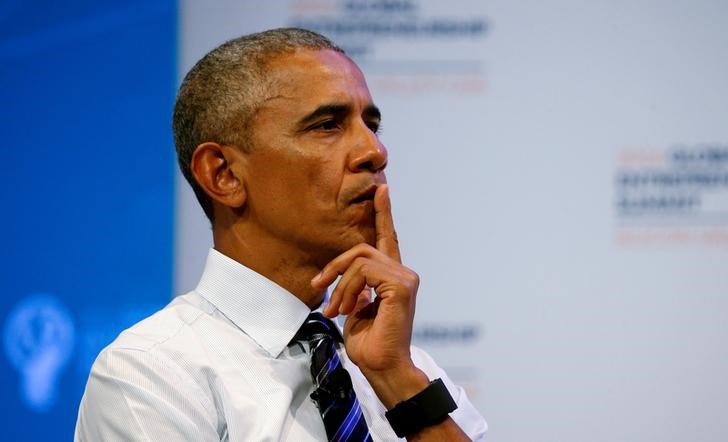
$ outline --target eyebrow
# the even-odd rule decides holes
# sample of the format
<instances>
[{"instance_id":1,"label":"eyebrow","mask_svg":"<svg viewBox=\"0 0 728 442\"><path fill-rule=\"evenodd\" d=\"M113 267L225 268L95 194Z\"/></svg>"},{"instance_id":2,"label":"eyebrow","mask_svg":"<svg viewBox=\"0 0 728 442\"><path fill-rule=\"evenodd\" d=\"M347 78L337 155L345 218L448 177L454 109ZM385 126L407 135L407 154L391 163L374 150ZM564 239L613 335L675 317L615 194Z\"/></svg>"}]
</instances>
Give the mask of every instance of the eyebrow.
<instances>
[{"instance_id":1,"label":"eyebrow","mask_svg":"<svg viewBox=\"0 0 728 442\"><path fill-rule=\"evenodd\" d=\"M316 108L315 110L304 117L299 121L299 125L306 126L314 122L318 119L324 116L338 116L345 115L351 112L352 108L349 104L339 103L327 103L329 104L324 104ZM366 106L363 112L363 116L374 119L381 120L381 113L378 107L372 104Z\"/></svg>"}]
</instances>

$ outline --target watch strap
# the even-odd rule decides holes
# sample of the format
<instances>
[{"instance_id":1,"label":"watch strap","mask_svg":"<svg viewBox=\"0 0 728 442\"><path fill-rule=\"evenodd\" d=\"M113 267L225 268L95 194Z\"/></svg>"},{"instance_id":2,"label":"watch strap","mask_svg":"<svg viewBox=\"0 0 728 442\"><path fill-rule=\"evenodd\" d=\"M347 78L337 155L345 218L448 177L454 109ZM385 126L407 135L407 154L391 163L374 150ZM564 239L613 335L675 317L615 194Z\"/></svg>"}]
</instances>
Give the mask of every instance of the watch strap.
<instances>
[{"instance_id":1,"label":"watch strap","mask_svg":"<svg viewBox=\"0 0 728 442\"><path fill-rule=\"evenodd\" d=\"M397 436L401 437L418 432L427 427L438 423L445 419L451 412L457 409L457 405L444 384L440 378L430 382L428 387L409 399L399 403L393 408L385 413L386 417Z\"/></svg>"}]
</instances>

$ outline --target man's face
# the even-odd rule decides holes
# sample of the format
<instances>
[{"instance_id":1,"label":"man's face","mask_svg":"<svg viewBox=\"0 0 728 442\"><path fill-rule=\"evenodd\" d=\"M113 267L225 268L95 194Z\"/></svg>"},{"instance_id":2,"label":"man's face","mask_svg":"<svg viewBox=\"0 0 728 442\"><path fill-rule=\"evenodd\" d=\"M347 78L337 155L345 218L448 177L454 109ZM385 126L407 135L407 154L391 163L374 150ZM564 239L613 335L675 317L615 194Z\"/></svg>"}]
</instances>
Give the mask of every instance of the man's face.
<instances>
[{"instance_id":1,"label":"man's face","mask_svg":"<svg viewBox=\"0 0 728 442\"><path fill-rule=\"evenodd\" d=\"M248 164L246 177L247 215L257 228L256 232L270 240L272 246L293 247L315 261L327 261L360 242L375 243L373 196L376 185L387 182L383 171L387 160L387 152L376 134L380 120L379 112L373 103L364 78L355 64L344 55L331 50L299 50L275 57L268 64L273 86L269 96L252 119L252 150L247 157Z\"/></svg>"}]
</instances>

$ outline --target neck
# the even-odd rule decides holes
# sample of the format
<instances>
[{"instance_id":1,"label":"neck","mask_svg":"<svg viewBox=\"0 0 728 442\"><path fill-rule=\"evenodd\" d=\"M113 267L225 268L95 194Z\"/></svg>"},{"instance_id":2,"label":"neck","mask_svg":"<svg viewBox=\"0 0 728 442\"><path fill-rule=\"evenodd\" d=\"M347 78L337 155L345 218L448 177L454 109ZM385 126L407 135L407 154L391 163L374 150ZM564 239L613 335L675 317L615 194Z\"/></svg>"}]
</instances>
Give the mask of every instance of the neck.
<instances>
[{"instance_id":1,"label":"neck","mask_svg":"<svg viewBox=\"0 0 728 442\"><path fill-rule=\"evenodd\" d=\"M312 288L310 282L312 278L320 272L323 267L310 255L287 244L269 240L261 240L267 237L261 232L249 231L236 225L221 226L217 225L213 227L213 240L215 249L274 282L287 290L308 306L312 310L317 308L324 301L325 291Z\"/></svg>"}]
</instances>

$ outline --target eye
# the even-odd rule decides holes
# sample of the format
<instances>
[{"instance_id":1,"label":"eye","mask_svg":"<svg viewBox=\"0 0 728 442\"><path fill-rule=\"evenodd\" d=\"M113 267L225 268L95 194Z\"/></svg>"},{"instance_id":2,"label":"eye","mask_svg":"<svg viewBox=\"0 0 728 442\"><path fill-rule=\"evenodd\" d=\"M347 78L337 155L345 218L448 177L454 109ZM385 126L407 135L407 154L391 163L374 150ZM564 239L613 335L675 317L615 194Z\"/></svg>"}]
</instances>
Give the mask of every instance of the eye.
<instances>
[{"instance_id":1,"label":"eye","mask_svg":"<svg viewBox=\"0 0 728 442\"><path fill-rule=\"evenodd\" d=\"M374 133L378 135L381 131L381 123L378 121L372 121L366 123L368 128Z\"/></svg>"},{"instance_id":2,"label":"eye","mask_svg":"<svg viewBox=\"0 0 728 442\"><path fill-rule=\"evenodd\" d=\"M329 119L331 120L326 120L318 123L311 127L311 129L316 130L331 131L339 129L340 125L338 121L334 119Z\"/></svg>"}]
</instances>

